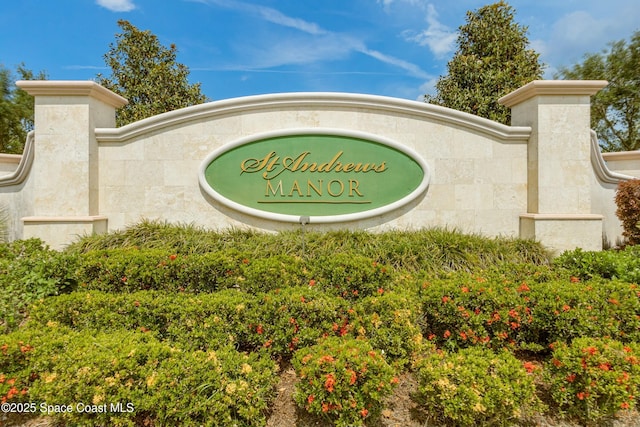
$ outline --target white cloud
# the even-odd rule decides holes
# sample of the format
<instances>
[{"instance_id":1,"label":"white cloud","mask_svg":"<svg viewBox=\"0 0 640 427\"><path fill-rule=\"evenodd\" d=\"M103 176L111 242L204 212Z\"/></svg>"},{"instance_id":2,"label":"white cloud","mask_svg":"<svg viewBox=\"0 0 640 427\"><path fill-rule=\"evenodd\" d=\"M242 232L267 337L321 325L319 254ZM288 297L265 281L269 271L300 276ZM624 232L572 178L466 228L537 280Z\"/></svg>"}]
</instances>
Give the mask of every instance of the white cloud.
<instances>
[{"instance_id":1,"label":"white cloud","mask_svg":"<svg viewBox=\"0 0 640 427\"><path fill-rule=\"evenodd\" d=\"M96 3L101 6L114 12L127 12L132 10L136 8L136 7L132 0L96 0Z\"/></svg>"},{"instance_id":2,"label":"white cloud","mask_svg":"<svg viewBox=\"0 0 640 427\"><path fill-rule=\"evenodd\" d=\"M357 50L364 54L374 58L380 61L394 66L403 69L413 76L420 78L430 78L431 76L416 65L407 61L388 55L382 53L374 50L369 49L363 46L363 47Z\"/></svg>"},{"instance_id":3,"label":"white cloud","mask_svg":"<svg viewBox=\"0 0 640 427\"><path fill-rule=\"evenodd\" d=\"M308 22L301 19L289 17L279 11L272 8L261 6L255 6L258 13L266 20L273 23L287 27L294 28L309 34L317 35L326 33L326 31L322 30L317 24Z\"/></svg>"},{"instance_id":4,"label":"white cloud","mask_svg":"<svg viewBox=\"0 0 640 427\"><path fill-rule=\"evenodd\" d=\"M429 78L429 75L416 65L401 59L368 48L364 42L347 34L332 32L324 29L315 23L286 15L276 9L235 0L195 0L203 3L207 3L230 9L237 10L257 15L263 19L274 24L298 30L308 35L304 37L286 38L278 38L270 40L262 46L241 46L244 52L252 51L249 56L254 61L252 65L242 66L249 69L268 68L294 64L306 64L344 59L354 52L361 53L382 62L404 70L414 77ZM381 0L386 4L390 4L394 0Z\"/></svg>"},{"instance_id":5,"label":"white cloud","mask_svg":"<svg viewBox=\"0 0 640 427\"><path fill-rule=\"evenodd\" d=\"M454 50L457 33L438 21L438 14L435 8L432 4L427 4L427 10L426 21L428 25L426 29L417 32L413 30L405 30L402 34L405 40L417 43L421 46L427 46L437 57L442 58Z\"/></svg>"}]
</instances>

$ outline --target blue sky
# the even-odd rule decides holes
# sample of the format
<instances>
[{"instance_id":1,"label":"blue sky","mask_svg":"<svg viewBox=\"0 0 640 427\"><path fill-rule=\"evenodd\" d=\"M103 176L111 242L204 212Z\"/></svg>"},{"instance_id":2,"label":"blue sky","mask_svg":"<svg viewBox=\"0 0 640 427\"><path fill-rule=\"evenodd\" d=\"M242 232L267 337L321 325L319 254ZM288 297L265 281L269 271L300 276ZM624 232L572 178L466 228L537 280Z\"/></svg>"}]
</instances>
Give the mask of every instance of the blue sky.
<instances>
[{"instance_id":1,"label":"blue sky","mask_svg":"<svg viewBox=\"0 0 640 427\"><path fill-rule=\"evenodd\" d=\"M175 43L178 49L178 61L190 68L190 82L201 82L203 93L213 100L265 93L301 91L355 92L418 99L425 93L433 93L435 81L446 72L446 65L456 50L456 31L465 22L466 12L494 2L485 0L126 0L4 0L0 12L0 64L13 70L21 62L34 71L45 70L50 80L91 80L99 73L109 74L103 58L118 31L117 20L126 19L141 30L151 30L165 47ZM529 27L528 38L547 66L546 78L552 78L556 68L580 62L584 54L605 49L608 42L629 38L633 32L640 29L640 0L513 0L508 3L516 10L516 22Z\"/></svg>"}]
</instances>

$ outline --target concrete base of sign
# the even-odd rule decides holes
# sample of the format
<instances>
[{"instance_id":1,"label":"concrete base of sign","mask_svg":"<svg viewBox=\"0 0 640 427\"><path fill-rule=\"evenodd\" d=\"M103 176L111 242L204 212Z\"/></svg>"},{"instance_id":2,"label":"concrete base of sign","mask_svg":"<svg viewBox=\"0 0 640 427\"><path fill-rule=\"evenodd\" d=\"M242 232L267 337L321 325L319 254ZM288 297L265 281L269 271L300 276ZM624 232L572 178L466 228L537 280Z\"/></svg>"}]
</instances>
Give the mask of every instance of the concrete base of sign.
<instances>
[{"instance_id":1,"label":"concrete base of sign","mask_svg":"<svg viewBox=\"0 0 640 427\"><path fill-rule=\"evenodd\" d=\"M108 219L103 216L91 216L83 217L75 216L71 217L24 217L22 220L24 225L23 234L23 239L35 238L39 238L51 244L54 249L59 249L64 245L55 244L61 240L66 243L70 242L81 236L104 233L108 231Z\"/></svg>"},{"instance_id":2,"label":"concrete base of sign","mask_svg":"<svg viewBox=\"0 0 640 427\"><path fill-rule=\"evenodd\" d=\"M554 253L560 253L565 250L570 250L577 247L587 250L602 250L603 215L589 214L572 214L568 215L548 214L521 214L520 219L520 238L534 239L545 242L545 246Z\"/></svg>"}]
</instances>

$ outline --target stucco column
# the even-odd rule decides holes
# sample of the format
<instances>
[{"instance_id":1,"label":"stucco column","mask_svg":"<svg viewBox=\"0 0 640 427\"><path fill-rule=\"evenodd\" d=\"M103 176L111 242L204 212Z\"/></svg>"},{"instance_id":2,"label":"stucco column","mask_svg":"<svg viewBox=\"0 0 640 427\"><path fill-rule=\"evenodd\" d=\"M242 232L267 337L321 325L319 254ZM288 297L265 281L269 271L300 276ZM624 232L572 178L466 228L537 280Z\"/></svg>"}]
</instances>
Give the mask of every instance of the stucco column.
<instances>
[{"instance_id":1,"label":"stucco column","mask_svg":"<svg viewBox=\"0 0 640 427\"><path fill-rule=\"evenodd\" d=\"M94 133L95 127L115 127L115 110L127 103L125 99L92 81L18 81L16 85L35 97L35 155L31 173L34 191L33 198L33 216L23 218L24 227L23 238L40 237L55 248L74 239L74 235L106 231L106 218L99 215L98 194L98 147Z\"/></svg>"},{"instance_id":2,"label":"stucco column","mask_svg":"<svg viewBox=\"0 0 640 427\"><path fill-rule=\"evenodd\" d=\"M498 100L502 104L512 109L512 126L531 126L532 132L528 145L527 171L528 185L527 212L520 216L520 236L524 238L535 238L556 252L577 247L590 250L602 250L602 216L591 213L591 181L593 173L590 156L590 96L596 93L607 85L607 81L585 81L541 80L532 82Z\"/></svg>"}]
</instances>

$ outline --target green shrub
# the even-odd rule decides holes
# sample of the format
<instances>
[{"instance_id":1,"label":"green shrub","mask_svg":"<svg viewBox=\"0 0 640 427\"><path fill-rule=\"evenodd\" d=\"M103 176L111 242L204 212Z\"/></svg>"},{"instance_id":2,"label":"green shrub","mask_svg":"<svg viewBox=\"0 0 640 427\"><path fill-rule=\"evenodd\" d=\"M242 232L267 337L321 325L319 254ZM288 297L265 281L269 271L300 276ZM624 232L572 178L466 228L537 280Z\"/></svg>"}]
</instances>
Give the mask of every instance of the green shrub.
<instances>
[{"instance_id":1,"label":"green shrub","mask_svg":"<svg viewBox=\"0 0 640 427\"><path fill-rule=\"evenodd\" d=\"M422 341L422 335L420 325L422 314L420 302L415 292L398 290L383 293L382 295L364 298L355 304L349 317L348 332L361 339L365 339L371 344L373 348L381 352L389 362L401 368L407 365L415 354L420 348Z\"/></svg>"},{"instance_id":2,"label":"green shrub","mask_svg":"<svg viewBox=\"0 0 640 427\"><path fill-rule=\"evenodd\" d=\"M495 348L506 348L539 351L545 351L552 342L585 336L596 337L613 337L627 342L640 340L640 303L637 285L614 281L602 281L582 282L573 280L536 281L536 277L529 281L515 282L490 276L455 274L446 279L424 281L420 296L424 316L423 333L426 338L441 346L451 349L480 345Z\"/></svg>"},{"instance_id":3,"label":"green shrub","mask_svg":"<svg viewBox=\"0 0 640 427\"><path fill-rule=\"evenodd\" d=\"M185 255L234 250L244 253L248 259L267 258L278 255L287 255L310 259L326 258L340 253L351 252L388 265L394 268L412 272L425 271L438 274L444 271L470 271L489 267L497 263L508 262L517 264L530 263L541 265L548 264L549 255L542 245L535 241L509 238L487 238L483 236L464 234L458 231L437 228L413 231L393 231L381 233L345 230L326 232L314 232L288 231L275 234L233 229L217 232L182 224L175 225L156 221L143 221L126 229L109 233L84 237L67 248L68 252L83 253L100 250L129 248L152 249L161 249L171 254Z\"/></svg>"},{"instance_id":4,"label":"green shrub","mask_svg":"<svg viewBox=\"0 0 640 427\"><path fill-rule=\"evenodd\" d=\"M568 342L579 337L612 338L625 342L640 342L640 300L638 296L638 285L614 280L594 280L585 282L575 281L552 282L536 287L532 287L533 321L531 325L531 335L541 346L547 346L556 341Z\"/></svg>"},{"instance_id":5,"label":"green shrub","mask_svg":"<svg viewBox=\"0 0 640 427\"><path fill-rule=\"evenodd\" d=\"M186 256L170 253L161 249L143 249L128 248L89 252L82 256L77 281L88 289L116 292L134 292L140 290L158 290L192 292L214 291L235 286L239 267L246 256L235 251L210 253L202 255Z\"/></svg>"},{"instance_id":6,"label":"green shrub","mask_svg":"<svg viewBox=\"0 0 640 427\"><path fill-rule=\"evenodd\" d=\"M91 331L74 332L53 323L38 330L29 332L31 339L25 342L25 332L2 337L7 350L2 357L2 374L7 378L15 378L15 373L22 373L21 378L28 382L24 396L29 401L72 406L69 413L43 413L53 416L63 425L118 426L149 425L162 426L263 426L266 422L266 413L277 377L275 362L259 352L244 354L228 346L224 346L206 351L187 351L157 340L153 335L141 332L113 331L106 333ZM28 345L28 351L19 350ZM23 360L28 357L28 366Z\"/></svg>"},{"instance_id":7,"label":"green shrub","mask_svg":"<svg viewBox=\"0 0 640 427\"><path fill-rule=\"evenodd\" d=\"M542 410L543 406L537 397L533 377L527 373L522 363L506 350L495 353L491 350L479 347L471 347L455 353L449 353L441 350L431 352L416 363L418 385L417 401L438 422L456 426L510 426L518 419Z\"/></svg>"},{"instance_id":8,"label":"green shrub","mask_svg":"<svg viewBox=\"0 0 640 427\"><path fill-rule=\"evenodd\" d=\"M553 345L552 357L545 367L545 376L550 388L551 397L563 415L576 418L585 423L592 425L601 425L602 421L613 416L620 410L634 409L640 388L640 346L636 343L624 344L615 340L587 338L577 338L569 345L561 342Z\"/></svg>"},{"instance_id":9,"label":"green shrub","mask_svg":"<svg viewBox=\"0 0 640 427\"><path fill-rule=\"evenodd\" d=\"M617 206L616 215L622 223L623 229L623 236L626 237L629 244L634 245L640 244L640 179L633 179L635 180L621 181L618 185L615 200Z\"/></svg>"},{"instance_id":10,"label":"green shrub","mask_svg":"<svg viewBox=\"0 0 640 427\"><path fill-rule=\"evenodd\" d=\"M293 364L300 379L296 386L294 399L298 405L313 414L324 416L334 422L336 426L362 426L365 419L377 417L381 411L383 398L391 393L398 381L393 372L380 353L375 351L366 341L339 337L330 337L313 346L298 350L294 355Z\"/></svg>"},{"instance_id":11,"label":"green shrub","mask_svg":"<svg viewBox=\"0 0 640 427\"><path fill-rule=\"evenodd\" d=\"M0 399L1 403L28 402L29 398L28 393L32 383L38 378L32 367L32 357L35 348L39 347L40 341L34 340L33 333L25 332L21 332L3 336L0 339Z\"/></svg>"},{"instance_id":12,"label":"green shrub","mask_svg":"<svg viewBox=\"0 0 640 427\"><path fill-rule=\"evenodd\" d=\"M370 258L350 252L346 252L318 258L310 261L311 279L318 288L335 295L351 300L383 293L392 283L392 269Z\"/></svg>"},{"instance_id":13,"label":"green shrub","mask_svg":"<svg viewBox=\"0 0 640 427\"><path fill-rule=\"evenodd\" d=\"M249 349L248 328L248 307L252 306L253 297L234 290L226 290L213 294L178 294L155 291L141 291L129 294L114 294L97 291L79 292L48 299L36 303L31 311L30 326L35 327L50 324L58 324L78 330L109 331L144 331L186 349L206 349L227 344Z\"/></svg>"},{"instance_id":14,"label":"green shrub","mask_svg":"<svg viewBox=\"0 0 640 427\"><path fill-rule=\"evenodd\" d=\"M627 246L624 250L592 251L584 251L578 248L572 251L566 251L554 260L554 265L566 269L574 276L583 280L588 280L594 278L600 277L608 279L618 279L629 282L640 283L640 247L636 246Z\"/></svg>"},{"instance_id":15,"label":"green shrub","mask_svg":"<svg viewBox=\"0 0 640 427\"><path fill-rule=\"evenodd\" d=\"M74 271L77 260L76 256L51 250L40 240L36 239L18 241L7 244L0 244L0 312L1 320L0 331L7 332L15 330L28 314L28 308L31 303L47 296L57 295L71 291L76 287Z\"/></svg>"},{"instance_id":16,"label":"green shrub","mask_svg":"<svg viewBox=\"0 0 640 427\"><path fill-rule=\"evenodd\" d=\"M290 357L297 349L314 344L320 337L332 335L346 335L350 329L348 313L349 305L345 300L328 295L312 287L302 287L288 288L259 295L247 311L248 315L247 322L250 330L249 339L252 346L256 348L264 347L274 354L281 356Z\"/></svg>"}]
</instances>

